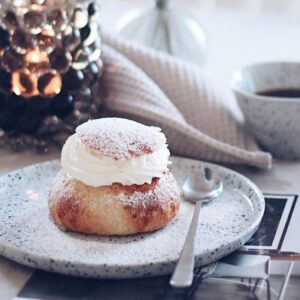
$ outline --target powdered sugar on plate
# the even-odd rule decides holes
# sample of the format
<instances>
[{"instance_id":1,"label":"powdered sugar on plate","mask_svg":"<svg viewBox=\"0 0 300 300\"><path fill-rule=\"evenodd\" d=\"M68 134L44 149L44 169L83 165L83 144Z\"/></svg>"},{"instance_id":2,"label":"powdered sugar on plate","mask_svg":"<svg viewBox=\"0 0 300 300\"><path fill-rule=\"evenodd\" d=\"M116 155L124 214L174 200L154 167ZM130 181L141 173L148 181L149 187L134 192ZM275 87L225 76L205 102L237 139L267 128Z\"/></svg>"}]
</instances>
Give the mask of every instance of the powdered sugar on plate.
<instances>
[{"instance_id":1,"label":"powdered sugar on plate","mask_svg":"<svg viewBox=\"0 0 300 300\"><path fill-rule=\"evenodd\" d=\"M48 198L49 186L60 169L60 161L55 161L36 165L16 171L0 178L0 254L17 262L36 268L78 276L102 278L122 278L150 276L168 274L173 271L186 237L195 205L182 199L177 216L165 228L152 233L136 235L125 237L104 237L82 234L60 230L49 217ZM209 166L218 170L224 184L224 191L218 198L203 206L195 243L195 266L201 266L206 265L240 248L255 232L263 215L264 207L264 197L254 184L244 177L230 170L214 165L193 160L173 157L171 170L180 186L188 175L205 166Z\"/></svg>"}]
</instances>

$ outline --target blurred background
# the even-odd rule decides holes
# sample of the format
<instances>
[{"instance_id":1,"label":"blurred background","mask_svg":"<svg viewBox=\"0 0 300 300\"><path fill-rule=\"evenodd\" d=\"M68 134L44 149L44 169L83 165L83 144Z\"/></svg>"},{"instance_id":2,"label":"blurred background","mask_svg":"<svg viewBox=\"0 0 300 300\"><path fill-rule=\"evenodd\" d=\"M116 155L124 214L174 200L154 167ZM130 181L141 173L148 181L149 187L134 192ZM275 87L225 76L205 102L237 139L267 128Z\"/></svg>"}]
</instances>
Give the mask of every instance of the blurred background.
<instances>
[{"instance_id":1,"label":"blurred background","mask_svg":"<svg viewBox=\"0 0 300 300\"><path fill-rule=\"evenodd\" d=\"M228 86L230 76L235 69L249 64L266 61L296 61L300 59L300 43L298 37L300 30L300 1L296 0L170 0L169 3L173 6L175 11L196 21L205 35L205 56L202 62L202 53L198 66L213 76L215 81L226 96L230 108L237 117L242 118ZM140 20L132 27L136 30L130 33L135 38L139 33L143 36L148 34L143 16L150 14L158 1L150 0L102 0L102 29L112 32L122 32L123 36L129 37L124 32L124 27L127 23L140 16ZM194 44L183 34L178 43L186 49ZM179 27L176 19L169 27L176 33Z\"/></svg>"},{"instance_id":2,"label":"blurred background","mask_svg":"<svg viewBox=\"0 0 300 300\"><path fill-rule=\"evenodd\" d=\"M195 18L201 24L207 37L208 48L205 66L206 69L213 72L221 81L226 81L233 70L243 65L261 61L288 60L298 60L300 55L300 42L297 41L300 27L300 1L296 0L175 0L169 2L174 3L177 10L186 12ZM130 18L154 6L155 1L149 0L140 1L136 0L102 0L102 26L104 29L116 32Z\"/></svg>"}]
</instances>

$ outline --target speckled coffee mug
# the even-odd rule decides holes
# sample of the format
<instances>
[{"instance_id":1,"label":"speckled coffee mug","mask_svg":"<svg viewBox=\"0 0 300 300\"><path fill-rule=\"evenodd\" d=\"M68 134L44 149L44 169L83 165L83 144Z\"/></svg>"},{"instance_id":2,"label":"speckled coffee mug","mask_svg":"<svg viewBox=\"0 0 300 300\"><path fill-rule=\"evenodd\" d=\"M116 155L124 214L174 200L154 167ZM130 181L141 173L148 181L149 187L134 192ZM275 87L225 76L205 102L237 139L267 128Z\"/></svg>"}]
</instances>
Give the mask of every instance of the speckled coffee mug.
<instances>
[{"instance_id":1,"label":"speckled coffee mug","mask_svg":"<svg viewBox=\"0 0 300 300\"><path fill-rule=\"evenodd\" d=\"M290 62L276 62L272 63L265 63L252 65L241 69L234 72L231 79L231 87L235 95L241 110L244 115L246 125L249 130L254 136L262 147L271 152L277 157L288 159L300 159L300 98L277 97L257 95L257 92L279 89L300 89L300 63Z\"/></svg>"}]
</instances>

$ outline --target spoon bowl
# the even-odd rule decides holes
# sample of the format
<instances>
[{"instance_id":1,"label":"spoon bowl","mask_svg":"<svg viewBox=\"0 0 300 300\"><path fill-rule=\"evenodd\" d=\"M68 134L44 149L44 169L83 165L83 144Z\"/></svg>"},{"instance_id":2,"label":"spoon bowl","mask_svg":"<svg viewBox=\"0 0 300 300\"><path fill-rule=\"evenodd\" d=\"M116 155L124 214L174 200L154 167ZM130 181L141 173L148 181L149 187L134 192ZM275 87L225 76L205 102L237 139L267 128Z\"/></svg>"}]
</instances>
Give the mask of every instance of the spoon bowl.
<instances>
[{"instance_id":1,"label":"spoon bowl","mask_svg":"<svg viewBox=\"0 0 300 300\"><path fill-rule=\"evenodd\" d=\"M191 202L195 202L200 201L203 203L207 203L211 201L212 199L216 197L222 192L223 188L223 184L221 180L219 179L213 182L213 189L205 191L206 190L199 190L194 184L194 178L192 177L188 177L183 186L183 191L185 199Z\"/></svg>"}]
</instances>

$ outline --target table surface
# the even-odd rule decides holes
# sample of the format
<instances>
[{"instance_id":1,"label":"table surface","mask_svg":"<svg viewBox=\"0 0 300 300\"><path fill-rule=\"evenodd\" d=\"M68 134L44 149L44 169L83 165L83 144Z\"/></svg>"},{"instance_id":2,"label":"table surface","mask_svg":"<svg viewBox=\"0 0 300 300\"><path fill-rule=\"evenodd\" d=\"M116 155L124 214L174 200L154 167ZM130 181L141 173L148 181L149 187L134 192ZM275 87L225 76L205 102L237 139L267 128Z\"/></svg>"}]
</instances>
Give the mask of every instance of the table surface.
<instances>
[{"instance_id":1,"label":"table surface","mask_svg":"<svg viewBox=\"0 0 300 300\"><path fill-rule=\"evenodd\" d=\"M200 19L206 30L210 41L210 52L206 68L212 73L224 88L224 93L228 94L228 100L235 111L236 106L227 86L227 81L232 70L243 65L260 61L283 60L298 60L300 51L300 44L299 39L295 39L300 31L300 18L282 14L263 14L257 15L244 12L223 10L217 11L202 11L196 6L189 4L185 7ZM298 194L300 193L300 187L298 179L300 175L300 162L274 161L274 165L271 171L260 171L256 169L242 166L235 166L234 168L252 179L264 192ZM33 270L0 257L0 299L11 299L15 296L31 275ZM56 151L43 156L34 154L30 152L22 153L14 153L0 149L0 175L24 166L60 157ZM104 28L115 31L118 18L127 10L134 7L141 7L143 1L125 1L116 0L104 2L102 23ZM285 245L287 249L291 246Z\"/></svg>"},{"instance_id":2,"label":"table surface","mask_svg":"<svg viewBox=\"0 0 300 300\"><path fill-rule=\"evenodd\" d=\"M296 194L300 194L300 187L298 179L300 174L300 162L275 161L272 170L268 171L260 171L254 168L250 168L243 166L230 166L234 169L249 177L251 179L261 188L263 192L285 194L283 193ZM17 264L2 257L0 257L0 299L11 299L19 292L22 287L31 276L34 270L30 268ZM35 155L29 152L18 154L2 150L0 150L0 175L4 174L8 172L31 164L59 158L59 152L54 152L43 156ZM288 238L289 241L298 240L297 236ZM287 244L284 246L288 252L291 245ZM300 205L297 210L300 219ZM164 282L167 279L163 278Z\"/></svg>"}]
</instances>

